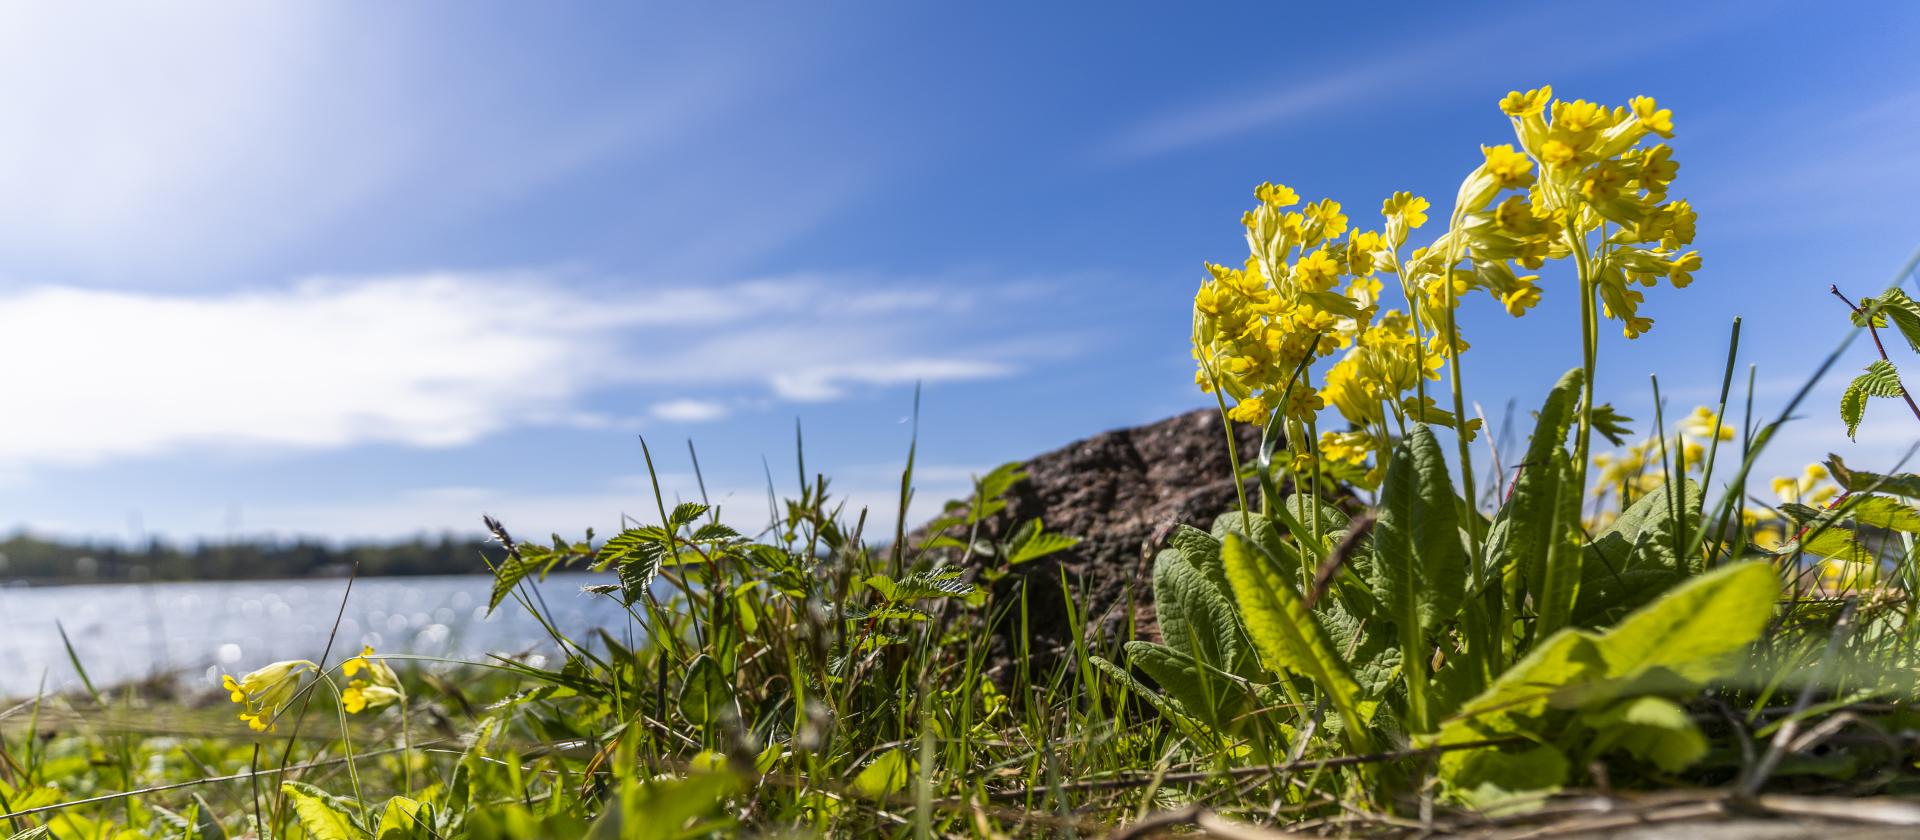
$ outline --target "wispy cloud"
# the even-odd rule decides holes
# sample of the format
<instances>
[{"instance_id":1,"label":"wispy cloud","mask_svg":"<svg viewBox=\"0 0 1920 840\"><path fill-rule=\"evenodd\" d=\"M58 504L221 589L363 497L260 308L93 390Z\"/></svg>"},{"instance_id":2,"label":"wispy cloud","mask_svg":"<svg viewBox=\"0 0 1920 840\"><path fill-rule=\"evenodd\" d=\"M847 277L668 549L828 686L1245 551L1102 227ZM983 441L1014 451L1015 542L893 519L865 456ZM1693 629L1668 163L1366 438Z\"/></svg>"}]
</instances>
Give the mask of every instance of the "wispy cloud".
<instances>
[{"instance_id":1,"label":"wispy cloud","mask_svg":"<svg viewBox=\"0 0 1920 840\"><path fill-rule=\"evenodd\" d=\"M597 393L635 393L651 404L653 418L683 422L717 420L727 413L726 393L740 399L829 400L859 386L1006 376L1015 363L938 328L980 292L915 283L912 293L813 276L680 288L630 287L621 294L590 293L540 273L440 274L312 280L268 291L169 295L48 287L0 297L0 382L14 408L0 415L0 466L81 463L168 452L184 447L329 449L375 442L439 448L467 444L507 428L534 425L603 426L612 421L585 405Z\"/></svg>"},{"instance_id":2,"label":"wispy cloud","mask_svg":"<svg viewBox=\"0 0 1920 840\"><path fill-rule=\"evenodd\" d=\"M726 405L715 401L692 399L678 399L654 404L649 411L653 416L667 421L689 423L709 422L725 418L730 412Z\"/></svg>"}]
</instances>

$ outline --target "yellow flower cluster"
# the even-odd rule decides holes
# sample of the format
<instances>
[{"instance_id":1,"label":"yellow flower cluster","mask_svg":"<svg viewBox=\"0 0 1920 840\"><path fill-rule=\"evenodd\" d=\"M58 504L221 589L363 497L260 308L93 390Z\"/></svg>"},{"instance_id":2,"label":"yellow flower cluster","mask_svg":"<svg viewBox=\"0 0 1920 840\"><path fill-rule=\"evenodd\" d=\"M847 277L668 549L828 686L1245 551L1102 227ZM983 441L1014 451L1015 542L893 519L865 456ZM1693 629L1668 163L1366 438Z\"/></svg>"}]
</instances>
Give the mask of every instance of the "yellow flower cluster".
<instances>
[{"instance_id":1,"label":"yellow flower cluster","mask_svg":"<svg viewBox=\"0 0 1920 840\"><path fill-rule=\"evenodd\" d=\"M1820 464L1815 463L1807 465L1799 476L1779 476L1772 480L1771 487L1783 504L1795 503L1815 507L1826 505L1841 494L1839 487L1832 481L1827 468Z\"/></svg>"},{"instance_id":2,"label":"yellow flower cluster","mask_svg":"<svg viewBox=\"0 0 1920 840\"><path fill-rule=\"evenodd\" d=\"M222 684L231 701L242 706L239 718L255 731L271 731L280 715L298 692L303 676L309 673L320 674L319 666L309 660L289 660L273 663L238 678L231 675L222 675ZM365 646L360 654L343 662L340 667L341 674L348 679L365 670L366 678L351 680L340 694L340 702L347 712L356 714L368 709L377 709L404 699L403 689L395 672L383 662L371 659L374 649Z\"/></svg>"},{"instance_id":3,"label":"yellow flower cluster","mask_svg":"<svg viewBox=\"0 0 1920 840\"><path fill-rule=\"evenodd\" d=\"M1242 216L1250 253L1241 269L1208 263L1208 276L1195 296L1193 343L1199 366L1195 381L1209 393L1217 386L1235 402L1229 416L1242 422L1263 423L1276 409L1295 420L1308 421L1325 405L1321 395L1302 381L1289 390L1298 370L1348 344L1372 317L1381 285L1375 277L1387 237L1378 231L1349 230L1349 220L1337 202L1324 199L1291 211L1301 200L1289 187L1267 183L1254 190L1259 205ZM1426 201L1401 193L1388 201L1389 232L1423 224Z\"/></svg>"},{"instance_id":4,"label":"yellow flower cluster","mask_svg":"<svg viewBox=\"0 0 1920 840\"><path fill-rule=\"evenodd\" d=\"M274 728L276 718L295 694L303 674L317 669L312 662L304 660L292 660L273 663L238 678L224 674L221 682L231 701L244 707L238 717L254 731L267 731Z\"/></svg>"},{"instance_id":5,"label":"yellow flower cluster","mask_svg":"<svg viewBox=\"0 0 1920 840\"><path fill-rule=\"evenodd\" d=\"M1666 479L1661 459L1678 456L1683 475L1692 475L1704 469L1708 443L1715 439L1724 442L1734 440L1734 430L1707 407L1701 406L1677 423L1675 433L1665 439L1651 438L1630 446L1620 453L1596 453L1591 460L1598 473L1592 495L1603 496L1618 491L1622 508L1633 499L1660 487Z\"/></svg>"},{"instance_id":6,"label":"yellow flower cluster","mask_svg":"<svg viewBox=\"0 0 1920 840\"><path fill-rule=\"evenodd\" d=\"M1648 139L1672 137L1672 114L1649 97L1638 97L1615 109L1582 100L1554 100L1550 88L1510 93L1500 104L1513 123L1521 151L1504 146L1486 148L1483 168L1462 187L1462 204L1470 214L1462 228L1475 254L1470 286L1484 287L1517 313L1539 299L1531 277L1513 277L1510 269L1483 267L1482 262L1511 260L1527 269L1539 268L1543 260L1572 254L1587 262L1606 316L1621 322L1625 336L1633 338L1651 328L1653 321L1637 312L1644 295L1632 286L1652 287L1663 277L1678 289L1687 286L1702 263L1698 252L1684 250L1695 238L1696 213L1685 199L1668 200L1668 191L1679 167L1665 143L1645 144ZM1525 197L1514 193L1494 206L1493 199L1504 189L1525 187ZM1599 240L1588 255L1590 237Z\"/></svg>"},{"instance_id":7,"label":"yellow flower cluster","mask_svg":"<svg viewBox=\"0 0 1920 840\"><path fill-rule=\"evenodd\" d=\"M381 660L373 659L374 649L367 645L359 655L342 662L341 672L344 677L353 678L361 671L366 671L366 677L351 679L340 695L342 706L349 713L357 714L365 710L382 708L404 699L404 691L395 671Z\"/></svg>"}]
</instances>

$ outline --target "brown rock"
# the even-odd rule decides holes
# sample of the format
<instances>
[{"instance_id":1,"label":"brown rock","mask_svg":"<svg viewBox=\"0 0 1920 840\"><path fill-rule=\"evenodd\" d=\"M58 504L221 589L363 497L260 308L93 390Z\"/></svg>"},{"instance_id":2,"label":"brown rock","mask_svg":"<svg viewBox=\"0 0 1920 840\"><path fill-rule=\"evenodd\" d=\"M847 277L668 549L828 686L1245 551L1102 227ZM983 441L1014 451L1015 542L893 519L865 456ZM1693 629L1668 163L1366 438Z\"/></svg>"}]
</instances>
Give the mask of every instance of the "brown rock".
<instances>
[{"instance_id":1,"label":"brown rock","mask_svg":"<svg viewBox=\"0 0 1920 840\"><path fill-rule=\"evenodd\" d=\"M1143 426L1106 432L1036 457L1025 463L1026 478L1007 493L1008 508L988 522L988 533L1000 536L1024 521L1039 517L1050 531L1081 537L1077 547L1021 566L994 584L995 603L1013 608L997 625L993 667L1003 670L1019 649L1012 641L1019 628L1018 586L1025 583L1034 675L1044 674L1072 646L1072 637L1060 584L1062 568L1096 651L1125 640L1130 611L1139 637L1158 638L1151 603L1151 557L1168 531L1180 523L1207 529L1216 516L1238 505L1221 417L1214 409L1201 409ZM1235 423L1243 466L1255 457L1259 430ZM1249 499L1257 498L1257 488L1249 481Z\"/></svg>"}]
</instances>

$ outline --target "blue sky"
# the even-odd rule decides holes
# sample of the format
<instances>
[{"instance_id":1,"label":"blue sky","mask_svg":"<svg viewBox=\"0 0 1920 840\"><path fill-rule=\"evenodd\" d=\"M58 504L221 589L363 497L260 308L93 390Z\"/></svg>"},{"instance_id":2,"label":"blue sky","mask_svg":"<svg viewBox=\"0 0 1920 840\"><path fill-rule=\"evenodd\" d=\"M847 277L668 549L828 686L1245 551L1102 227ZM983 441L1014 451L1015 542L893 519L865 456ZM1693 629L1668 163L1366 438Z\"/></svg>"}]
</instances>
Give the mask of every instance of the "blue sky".
<instances>
[{"instance_id":1,"label":"blue sky","mask_svg":"<svg viewBox=\"0 0 1920 840\"><path fill-rule=\"evenodd\" d=\"M0 376L0 525L65 536L314 534L349 540L471 529L485 510L523 533L617 527L619 514L650 509L636 434L649 436L670 485L693 494L684 441L696 441L710 489L737 508L763 509L763 457L784 489L793 484L793 421L805 424L809 462L857 500L885 506L906 448L913 382L923 381L922 497L959 493L969 473L1098 431L1201 406L1186 351L1187 309L1203 263L1243 257L1237 219L1262 179L1342 200L1361 219L1391 190L1411 189L1444 205L1484 144L1511 140L1495 102L1508 90L1552 83L1562 95L1614 102L1649 93L1676 112L1680 194L1698 207L1705 267L1692 288L1650 293L1651 335L1606 343L1600 389L1633 415L1648 418L1647 375L1658 373L1676 414L1711 400L1732 316L1742 315L1762 408L1776 408L1845 330L1827 283L1865 294L1883 286L1920 241L1911 199L1920 189L1920 8L1895 3L1818 16L1784 2L1685 8L1410 4L1367 11L1221 3L1173 16L1150 4L291 4L8 6L0 34ZM1567 278L1548 275L1543 306L1519 322L1478 298L1465 311L1467 384L1491 416L1515 398L1521 416L1578 356ZM1919 435L1893 402L1872 405L1860 444L1846 444L1827 385L1775 458L1782 465L1832 449L1884 467ZM1866 364L1863 342L1841 370Z\"/></svg>"}]
</instances>

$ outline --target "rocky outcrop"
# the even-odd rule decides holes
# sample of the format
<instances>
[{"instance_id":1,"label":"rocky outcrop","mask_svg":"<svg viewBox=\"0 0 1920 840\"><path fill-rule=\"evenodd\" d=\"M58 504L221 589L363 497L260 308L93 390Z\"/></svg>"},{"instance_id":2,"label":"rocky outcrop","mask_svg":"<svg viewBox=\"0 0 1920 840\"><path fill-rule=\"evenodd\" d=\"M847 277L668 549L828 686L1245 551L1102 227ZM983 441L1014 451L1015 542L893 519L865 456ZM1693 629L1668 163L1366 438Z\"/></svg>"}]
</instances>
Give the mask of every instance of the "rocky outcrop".
<instances>
[{"instance_id":1,"label":"rocky outcrop","mask_svg":"<svg viewBox=\"0 0 1920 840\"><path fill-rule=\"evenodd\" d=\"M1165 535L1178 523L1207 528L1216 516L1238 506L1226 440L1217 410L1201 409L1143 426L1106 432L1030 459L1025 465L1026 478L1007 493L1008 508L987 523L991 533L1000 534L1028 519L1041 518L1048 530L1083 538L1077 547L1015 568L1014 574L995 582L995 601L1004 604L1026 585L1028 627L1035 673L1044 673L1073 643L1060 581L1062 569L1090 638L1109 642L1125 638L1129 615L1142 637L1157 638L1151 601L1151 559ZM995 639L994 664L1002 669L1017 649L1012 636L1019 628L1017 609L1013 618L1001 621ZM1236 423L1242 463L1250 461L1258 442L1258 430ZM1258 493L1249 481L1249 499Z\"/></svg>"}]
</instances>

